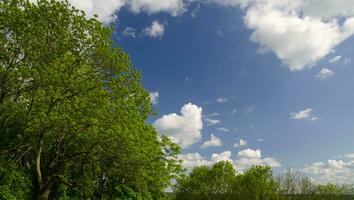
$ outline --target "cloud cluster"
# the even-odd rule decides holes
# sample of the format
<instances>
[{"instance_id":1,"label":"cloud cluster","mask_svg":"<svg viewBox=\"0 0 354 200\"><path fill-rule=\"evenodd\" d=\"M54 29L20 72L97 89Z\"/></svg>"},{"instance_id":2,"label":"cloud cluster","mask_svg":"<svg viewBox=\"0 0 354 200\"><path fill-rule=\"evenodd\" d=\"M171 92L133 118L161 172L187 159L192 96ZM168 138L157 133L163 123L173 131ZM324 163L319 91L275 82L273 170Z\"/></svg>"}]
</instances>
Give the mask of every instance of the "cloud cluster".
<instances>
[{"instance_id":1,"label":"cloud cluster","mask_svg":"<svg viewBox=\"0 0 354 200\"><path fill-rule=\"evenodd\" d=\"M72 5L85 11L90 18L96 13L99 20L105 23L109 23L113 21L117 18L117 14L122 7L126 7L131 11L135 13L144 12L150 14L162 12L168 13L173 16L178 16L187 11L188 5L192 2L206 3L210 5L215 4L223 6L239 7L245 11L244 24L253 31L250 37L251 41L259 44L259 52L265 52L272 51L292 71L298 71L313 67L318 61L326 56L339 44L354 34L354 1L350 0L240 0L133 0L68 0ZM146 29L145 34L154 37L159 37L164 31L163 25L156 22L150 29ZM222 104L224 99L219 99Z\"/></svg>"},{"instance_id":2,"label":"cloud cluster","mask_svg":"<svg viewBox=\"0 0 354 200\"><path fill-rule=\"evenodd\" d=\"M270 157L262 158L262 155L261 150L246 149L239 152L238 153L238 158L235 162L235 166L239 168L237 169L244 170L255 165L259 165L272 167L274 168L279 167L282 165L275 159Z\"/></svg>"},{"instance_id":3,"label":"cloud cluster","mask_svg":"<svg viewBox=\"0 0 354 200\"><path fill-rule=\"evenodd\" d=\"M319 118L315 116L313 116L313 109L311 108L307 108L309 109L302 110L298 112L290 113L290 118L296 120L302 120L313 121L317 121Z\"/></svg>"},{"instance_id":4,"label":"cloud cluster","mask_svg":"<svg viewBox=\"0 0 354 200\"><path fill-rule=\"evenodd\" d=\"M165 12L170 14L173 16L177 16L181 14L186 11L186 3L182 0L162 0L164 1L156 0L103 0L105 1L99 0L69 0L69 3L73 6L81 10L85 11L88 17L93 17L95 13L98 15L98 19L104 23L108 24L114 21L117 17L117 13L121 8L125 6L129 8L133 13L145 12L149 14L152 14L160 12Z\"/></svg>"},{"instance_id":5,"label":"cloud cluster","mask_svg":"<svg viewBox=\"0 0 354 200\"><path fill-rule=\"evenodd\" d=\"M287 65L291 71L297 71L312 67L321 59L330 53L332 49L349 37L354 34L354 2L350 0L338 0L336 1L330 0L273 0L209 0L209 2L225 6L233 6L240 7L245 10L244 22L247 27L253 31L250 40L260 45L259 52L266 52L271 51Z\"/></svg>"},{"instance_id":6,"label":"cloud cluster","mask_svg":"<svg viewBox=\"0 0 354 200\"><path fill-rule=\"evenodd\" d=\"M208 160L207 160L197 152L196 153L180 154L178 157L179 159L183 161L182 164L184 168L188 169L192 169L193 167L202 166L207 166L212 164L212 162Z\"/></svg>"},{"instance_id":7,"label":"cloud cluster","mask_svg":"<svg viewBox=\"0 0 354 200\"><path fill-rule=\"evenodd\" d=\"M211 162L214 163L222 161L227 161L232 162L231 157L232 154L231 151L225 151L219 154L215 153L214 152L211 156Z\"/></svg>"},{"instance_id":8,"label":"cloud cluster","mask_svg":"<svg viewBox=\"0 0 354 200\"><path fill-rule=\"evenodd\" d=\"M202 117L202 108L192 104L193 103L188 103L181 108L181 115L174 113L162 116L161 118L156 120L153 125L159 134L168 136L174 142L178 144L183 148L187 147L195 143L201 139L201 131L203 126Z\"/></svg>"},{"instance_id":9,"label":"cloud cluster","mask_svg":"<svg viewBox=\"0 0 354 200\"><path fill-rule=\"evenodd\" d=\"M255 165L260 165L273 167L274 168L282 166L276 159L270 157L262 158L261 150L245 149L247 150L240 151L234 159L232 159L232 155L231 151L225 151L221 153L215 153L211 155L210 159L205 158L198 153L193 153L183 154L179 156L179 160L181 158L183 167L190 169L197 166L206 165L211 165L217 162L222 161L227 161L231 162L235 166L237 170L243 171Z\"/></svg>"},{"instance_id":10,"label":"cloud cluster","mask_svg":"<svg viewBox=\"0 0 354 200\"><path fill-rule=\"evenodd\" d=\"M340 156L336 159L330 159L325 162L317 162L307 165L302 169L301 170L308 175L317 182L320 183L327 183L332 182L330 183L347 184L351 184L354 179L354 153L350 154L348 154L341 156Z\"/></svg>"}]
</instances>

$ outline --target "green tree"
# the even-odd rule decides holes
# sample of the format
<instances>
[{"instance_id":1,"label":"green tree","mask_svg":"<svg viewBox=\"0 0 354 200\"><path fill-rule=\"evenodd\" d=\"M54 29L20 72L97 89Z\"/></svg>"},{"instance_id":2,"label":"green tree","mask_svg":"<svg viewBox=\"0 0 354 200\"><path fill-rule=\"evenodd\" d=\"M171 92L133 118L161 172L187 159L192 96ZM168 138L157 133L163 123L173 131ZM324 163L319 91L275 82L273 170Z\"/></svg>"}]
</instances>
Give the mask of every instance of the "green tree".
<instances>
[{"instance_id":1,"label":"green tree","mask_svg":"<svg viewBox=\"0 0 354 200\"><path fill-rule=\"evenodd\" d=\"M277 195L278 185L273 176L270 167L264 166L254 166L245 172L245 173L238 176L233 188L234 192L238 198L235 199L250 200L272 200L277 199Z\"/></svg>"},{"instance_id":2,"label":"green tree","mask_svg":"<svg viewBox=\"0 0 354 200\"><path fill-rule=\"evenodd\" d=\"M132 69L130 60L120 47L115 47L110 38L111 29L104 26L95 19L87 19L84 13L71 7L66 1L42 0L32 3L27 0L1 0L0 5L0 154L0 199L28 199L32 198L43 199L53 198L58 199L155 199L164 197L163 190L170 185L170 180L178 175L181 167L177 157L180 148L165 137L158 139L155 129L145 121L152 113L148 92L141 85L141 75L139 71Z\"/></svg>"},{"instance_id":3,"label":"green tree","mask_svg":"<svg viewBox=\"0 0 354 200\"><path fill-rule=\"evenodd\" d=\"M176 199L203 200L202 199L208 200L217 199L232 199L232 193L231 188L236 177L236 172L233 166L230 162L222 161L215 164L211 167L204 166L196 167L192 170L188 176L184 176L177 180L177 184L175 187Z\"/></svg>"}]
</instances>

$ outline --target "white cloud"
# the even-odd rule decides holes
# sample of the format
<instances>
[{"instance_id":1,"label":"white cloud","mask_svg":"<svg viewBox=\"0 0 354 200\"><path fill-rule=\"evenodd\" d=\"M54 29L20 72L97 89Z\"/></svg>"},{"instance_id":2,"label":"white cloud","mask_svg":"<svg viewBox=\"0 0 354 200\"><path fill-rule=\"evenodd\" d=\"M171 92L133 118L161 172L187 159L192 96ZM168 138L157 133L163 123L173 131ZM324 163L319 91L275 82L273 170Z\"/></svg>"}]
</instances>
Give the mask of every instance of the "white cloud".
<instances>
[{"instance_id":1,"label":"white cloud","mask_svg":"<svg viewBox=\"0 0 354 200\"><path fill-rule=\"evenodd\" d=\"M232 155L231 151L225 151L223 152L219 154L217 154L215 153L211 155L211 161L214 163L221 161L227 161L231 162L233 161L229 158L231 158L231 153Z\"/></svg>"},{"instance_id":2,"label":"white cloud","mask_svg":"<svg viewBox=\"0 0 354 200\"><path fill-rule=\"evenodd\" d=\"M335 63L339 61L342 57L340 56L336 56L329 60L330 63Z\"/></svg>"},{"instance_id":3,"label":"white cloud","mask_svg":"<svg viewBox=\"0 0 354 200\"><path fill-rule=\"evenodd\" d=\"M302 120L313 121L317 121L319 118L315 116L312 115L313 109L311 108L307 108L309 109L302 110L298 112L292 113L290 113L290 118L296 120Z\"/></svg>"},{"instance_id":4,"label":"white cloud","mask_svg":"<svg viewBox=\"0 0 354 200\"><path fill-rule=\"evenodd\" d=\"M211 134L211 136L210 140L204 142L201 148L207 148L211 147L222 146L222 142L221 142L220 138L216 137L215 135Z\"/></svg>"},{"instance_id":5,"label":"white cloud","mask_svg":"<svg viewBox=\"0 0 354 200\"><path fill-rule=\"evenodd\" d=\"M75 7L86 12L87 16L91 18L94 14L98 14L98 19L104 23L110 23L114 21L117 17L116 13L124 6L128 7L131 11L135 13L144 12L151 14L161 12L165 12L169 13L173 16L177 16L181 14L186 11L185 4L184 0L162 0L164 1L156 0L97 0L69 0L69 3Z\"/></svg>"},{"instance_id":6,"label":"white cloud","mask_svg":"<svg viewBox=\"0 0 354 200\"><path fill-rule=\"evenodd\" d=\"M238 6L245 10L244 22L247 27L253 31L250 40L260 45L259 52L273 51L291 71L297 71L312 67L321 59L330 53L332 49L349 37L354 33L354 18L353 5L353 1L349 0L338 0L334 2L333 0L325 0L323 5L321 0L312 0L308 1L304 0L209 0L215 3L226 6ZM337 20L342 16L344 20Z\"/></svg>"},{"instance_id":7,"label":"white cloud","mask_svg":"<svg viewBox=\"0 0 354 200\"><path fill-rule=\"evenodd\" d=\"M353 16L354 14L354 1L350 0L334 0L336 1L330 0L311 0L304 4L304 8L303 10L305 15L308 15L314 17L326 19L328 20L334 17L344 17Z\"/></svg>"},{"instance_id":8,"label":"white cloud","mask_svg":"<svg viewBox=\"0 0 354 200\"><path fill-rule=\"evenodd\" d=\"M193 153L183 154L178 157L183 161L182 164L184 168L190 169L196 166L204 165L209 166L217 162L222 161L227 161L232 162L236 169L242 171L247 169L255 165L260 165L274 167L280 167L281 165L276 159L269 157L263 159L260 150L245 149L247 150L240 151L237 155L237 159L233 160L231 151L226 151L219 153L213 153L209 159L205 158L198 153Z\"/></svg>"},{"instance_id":9,"label":"white cloud","mask_svg":"<svg viewBox=\"0 0 354 200\"><path fill-rule=\"evenodd\" d=\"M221 123L221 121L217 119L213 119L207 118L205 120L208 126L211 126L216 125L220 123Z\"/></svg>"},{"instance_id":10,"label":"white cloud","mask_svg":"<svg viewBox=\"0 0 354 200\"><path fill-rule=\"evenodd\" d=\"M226 103L228 100L228 98L227 98L220 97L215 100L219 103Z\"/></svg>"},{"instance_id":11,"label":"white cloud","mask_svg":"<svg viewBox=\"0 0 354 200\"><path fill-rule=\"evenodd\" d=\"M235 148L238 147L246 146L248 143L248 142L242 139L241 139L233 145Z\"/></svg>"},{"instance_id":12,"label":"white cloud","mask_svg":"<svg viewBox=\"0 0 354 200\"><path fill-rule=\"evenodd\" d=\"M328 161L324 162L315 162L311 164L307 165L305 165L303 169L300 169L304 172L314 180L319 183L328 183L328 182L340 184L352 184L354 179L354 152L353 154L349 154L341 156L340 155L338 159L329 159Z\"/></svg>"},{"instance_id":13,"label":"white cloud","mask_svg":"<svg viewBox=\"0 0 354 200\"><path fill-rule=\"evenodd\" d=\"M212 162L207 160L198 153L196 152L197 153L180 154L178 157L179 159L183 161L182 164L183 167L189 169L190 169L194 167L208 165L212 164L210 163Z\"/></svg>"},{"instance_id":14,"label":"white cloud","mask_svg":"<svg viewBox=\"0 0 354 200\"><path fill-rule=\"evenodd\" d=\"M316 76L317 79L321 80L325 80L329 78L335 74L335 72L327 68L322 68Z\"/></svg>"},{"instance_id":15,"label":"white cloud","mask_svg":"<svg viewBox=\"0 0 354 200\"><path fill-rule=\"evenodd\" d=\"M126 27L122 32L123 35L127 37L130 37L135 38L136 36L136 32L134 28L130 27Z\"/></svg>"},{"instance_id":16,"label":"white cloud","mask_svg":"<svg viewBox=\"0 0 354 200\"><path fill-rule=\"evenodd\" d=\"M243 150L239 152L238 151L238 156L244 158L254 159L258 159L262 157L261 154L261 150L254 150L250 149L246 149L244 150Z\"/></svg>"},{"instance_id":17,"label":"white cloud","mask_svg":"<svg viewBox=\"0 0 354 200\"><path fill-rule=\"evenodd\" d=\"M194 153L183 154L179 155L179 159L182 160L182 166L187 169L192 169L193 167L202 166L209 166L217 162L222 161L228 161L232 162L231 157L231 151L224 151L224 152L217 154L219 153L213 153L210 158L211 159L207 159L200 155L198 152Z\"/></svg>"},{"instance_id":18,"label":"white cloud","mask_svg":"<svg viewBox=\"0 0 354 200\"><path fill-rule=\"evenodd\" d=\"M113 21L117 18L116 12L120 10L123 6L125 6L127 2L124 0L103 0L105 1L99 0L69 0L70 4L78 9L85 11L88 17L91 18L96 14L98 15L98 19L104 23L109 23Z\"/></svg>"},{"instance_id":19,"label":"white cloud","mask_svg":"<svg viewBox=\"0 0 354 200\"><path fill-rule=\"evenodd\" d=\"M174 142L178 144L183 148L187 147L195 143L201 139L201 131L203 126L202 119L202 108L192 104L188 103L182 107L181 111L181 115L174 113L166 115L159 119L154 122L153 125L156 129L161 135L163 134L168 136Z\"/></svg>"},{"instance_id":20,"label":"white cloud","mask_svg":"<svg viewBox=\"0 0 354 200\"><path fill-rule=\"evenodd\" d=\"M142 11L144 11L150 14L161 12L167 12L171 14L173 16L177 16L181 14L186 11L185 6L185 4L183 0L162 0L164 1L158 0L128 0L128 4L130 8L133 12L138 13Z\"/></svg>"},{"instance_id":21,"label":"white cloud","mask_svg":"<svg viewBox=\"0 0 354 200\"><path fill-rule=\"evenodd\" d=\"M244 170L253 166L254 165L260 165L272 167L274 168L279 167L282 165L275 159L270 157L264 158L262 158L261 150L246 149L239 152L238 153L238 158L234 163L234 164L236 167L236 169Z\"/></svg>"},{"instance_id":22,"label":"white cloud","mask_svg":"<svg viewBox=\"0 0 354 200\"><path fill-rule=\"evenodd\" d=\"M158 103L159 93L157 92L150 92L149 95L151 104L156 105Z\"/></svg>"},{"instance_id":23,"label":"white cloud","mask_svg":"<svg viewBox=\"0 0 354 200\"><path fill-rule=\"evenodd\" d=\"M352 154L346 154L342 156L339 156L344 158L347 159L354 159L354 153L350 153Z\"/></svg>"},{"instance_id":24,"label":"white cloud","mask_svg":"<svg viewBox=\"0 0 354 200\"><path fill-rule=\"evenodd\" d=\"M164 24L159 22L160 21L153 21L151 25L151 26L145 28L143 31L145 35L153 38L161 38L163 35L165 31L165 26Z\"/></svg>"},{"instance_id":25,"label":"white cloud","mask_svg":"<svg viewBox=\"0 0 354 200\"><path fill-rule=\"evenodd\" d=\"M229 129L222 127L216 129L219 131L224 132L229 132Z\"/></svg>"}]
</instances>

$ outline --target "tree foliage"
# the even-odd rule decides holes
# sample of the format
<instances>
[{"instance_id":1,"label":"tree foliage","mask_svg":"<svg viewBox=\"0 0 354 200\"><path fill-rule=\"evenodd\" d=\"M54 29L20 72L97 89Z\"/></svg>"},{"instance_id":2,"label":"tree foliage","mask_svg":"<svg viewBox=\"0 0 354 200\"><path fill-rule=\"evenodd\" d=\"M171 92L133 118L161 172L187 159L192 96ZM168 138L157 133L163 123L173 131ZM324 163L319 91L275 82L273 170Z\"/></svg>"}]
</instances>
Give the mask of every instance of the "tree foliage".
<instances>
[{"instance_id":1,"label":"tree foliage","mask_svg":"<svg viewBox=\"0 0 354 200\"><path fill-rule=\"evenodd\" d=\"M272 200L277 198L277 191L278 185L275 179L272 174L270 167L264 166L254 166L241 175L239 175L234 185L234 189L236 194L238 198L236 199L263 200Z\"/></svg>"},{"instance_id":2,"label":"tree foliage","mask_svg":"<svg viewBox=\"0 0 354 200\"><path fill-rule=\"evenodd\" d=\"M176 199L192 199L190 200L199 199L222 199L227 197L225 195L230 193L233 182L236 176L235 170L231 163L223 161L217 163L211 167L203 166L193 168L193 169L188 176L184 176L178 179L177 185L175 187Z\"/></svg>"},{"instance_id":3,"label":"tree foliage","mask_svg":"<svg viewBox=\"0 0 354 200\"><path fill-rule=\"evenodd\" d=\"M176 156L180 149L165 136L158 140L156 131L145 121L152 113L148 92L141 85L141 75L139 71L132 69L130 59L120 47L115 47L110 38L111 29L104 26L95 19L87 19L84 13L71 7L66 1L42 0L32 3L27 0L1 0L0 5L0 156L0 198L9 199L29 199L33 197L40 199L100 199L125 198L129 195L131 199L154 199L163 197L163 190L170 185L170 180L180 173L180 166Z\"/></svg>"},{"instance_id":4,"label":"tree foliage","mask_svg":"<svg viewBox=\"0 0 354 200\"><path fill-rule=\"evenodd\" d=\"M269 167L257 166L251 168L244 173L238 174L237 175L233 165L229 162L222 161L215 164L211 167L203 166L194 168L189 175L178 179L175 190L176 194L176 199L202 200L203 199L226 199L255 200L260 199L264 200L276 198L277 184L273 176Z\"/></svg>"}]
</instances>

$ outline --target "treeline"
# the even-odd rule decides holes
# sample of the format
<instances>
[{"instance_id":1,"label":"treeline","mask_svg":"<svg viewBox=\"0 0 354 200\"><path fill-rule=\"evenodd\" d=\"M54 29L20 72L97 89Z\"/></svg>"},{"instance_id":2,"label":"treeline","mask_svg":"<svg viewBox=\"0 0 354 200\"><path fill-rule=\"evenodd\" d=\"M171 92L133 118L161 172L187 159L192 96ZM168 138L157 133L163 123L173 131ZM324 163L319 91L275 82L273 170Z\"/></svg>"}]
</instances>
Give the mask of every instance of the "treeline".
<instances>
[{"instance_id":1,"label":"treeline","mask_svg":"<svg viewBox=\"0 0 354 200\"><path fill-rule=\"evenodd\" d=\"M347 200L354 199L354 187L349 185L341 185L327 184L323 185L314 183L307 177L300 173L290 169L286 172L275 177L269 167L263 166L255 166L242 173L237 173L233 166L230 162L222 161L210 166L202 166L193 168L188 175L185 175L177 179L177 183L174 187L175 197L176 200L211 200L215 199L222 200L301 200Z\"/></svg>"}]
</instances>

